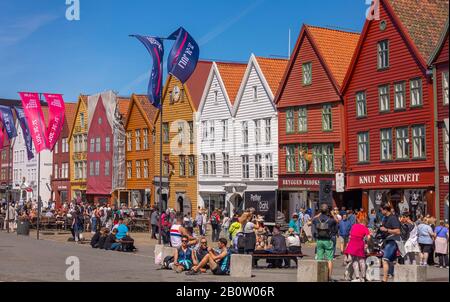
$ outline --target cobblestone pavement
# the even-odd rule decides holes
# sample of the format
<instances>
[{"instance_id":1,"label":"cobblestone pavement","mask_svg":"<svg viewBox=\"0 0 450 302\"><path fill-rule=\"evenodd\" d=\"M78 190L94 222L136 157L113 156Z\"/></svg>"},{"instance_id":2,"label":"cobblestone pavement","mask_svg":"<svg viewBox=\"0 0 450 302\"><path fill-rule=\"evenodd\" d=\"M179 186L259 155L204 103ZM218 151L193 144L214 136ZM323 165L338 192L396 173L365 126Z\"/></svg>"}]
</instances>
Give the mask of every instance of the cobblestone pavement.
<instances>
[{"instance_id":1,"label":"cobblestone pavement","mask_svg":"<svg viewBox=\"0 0 450 302\"><path fill-rule=\"evenodd\" d=\"M87 244L77 244L67 241L69 234L51 234L41 233L41 240L36 240L36 235L33 231L29 237L20 236L0 232L0 281L66 281L66 258L72 256L77 256L80 261L80 281L91 282L95 281L154 282L161 281L176 282L212 282L216 281L233 282L296 282L296 269L254 269L252 278L247 280L235 279L228 276L222 277L213 276L209 273L195 276L188 276L170 271L160 270L154 263L153 249L157 241L149 239L149 234L139 233L132 234L139 249L137 253L123 253L93 249ZM428 281L449 281L449 270L431 267L428 272ZM342 260L339 256L335 262L334 279L343 281L343 273ZM306 246L302 249L307 256L303 259L313 259L314 250L313 246ZM86 233L84 238L90 238L90 233Z\"/></svg>"}]
</instances>

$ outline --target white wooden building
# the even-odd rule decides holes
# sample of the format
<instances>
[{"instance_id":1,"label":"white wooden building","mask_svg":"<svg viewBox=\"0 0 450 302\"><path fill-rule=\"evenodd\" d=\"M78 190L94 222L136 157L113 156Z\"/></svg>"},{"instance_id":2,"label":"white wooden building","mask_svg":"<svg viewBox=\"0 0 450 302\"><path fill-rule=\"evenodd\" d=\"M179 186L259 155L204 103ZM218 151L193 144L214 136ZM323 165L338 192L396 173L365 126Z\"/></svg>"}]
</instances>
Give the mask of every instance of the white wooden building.
<instances>
[{"instance_id":1,"label":"white wooden building","mask_svg":"<svg viewBox=\"0 0 450 302\"><path fill-rule=\"evenodd\" d=\"M287 65L287 60L263 58L252 55L248 64L226 63L217 63L213 65L198 114L198 145L199 205L208 208L225 208L230 212L237 208L244 208L245 192L275 192L278 186L278 120L274 98Z\"/></svg>"}]
</instances>

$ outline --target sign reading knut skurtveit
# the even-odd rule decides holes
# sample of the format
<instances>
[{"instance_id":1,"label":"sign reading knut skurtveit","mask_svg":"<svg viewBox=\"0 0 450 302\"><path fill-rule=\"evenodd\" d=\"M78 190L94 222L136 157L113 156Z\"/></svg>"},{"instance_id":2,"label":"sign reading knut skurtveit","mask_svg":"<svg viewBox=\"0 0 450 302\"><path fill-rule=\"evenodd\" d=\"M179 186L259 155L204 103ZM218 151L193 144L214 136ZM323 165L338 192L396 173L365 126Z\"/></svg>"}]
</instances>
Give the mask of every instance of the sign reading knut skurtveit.
<instances>
[{"instance_id":1,"label":"sign reading knut skurtveit","mask_svg":"<svg viewBox=\"0 0 450 302\"><path fill-rule=\"evenodd\" d=\"M430 187L434 186L434 174L432 170L428 171L411 172L395 173L376 173L360 175L349 175L347 180L348 180L347 188L371 188L394 187Z\"/></svg>"}]
</instances>

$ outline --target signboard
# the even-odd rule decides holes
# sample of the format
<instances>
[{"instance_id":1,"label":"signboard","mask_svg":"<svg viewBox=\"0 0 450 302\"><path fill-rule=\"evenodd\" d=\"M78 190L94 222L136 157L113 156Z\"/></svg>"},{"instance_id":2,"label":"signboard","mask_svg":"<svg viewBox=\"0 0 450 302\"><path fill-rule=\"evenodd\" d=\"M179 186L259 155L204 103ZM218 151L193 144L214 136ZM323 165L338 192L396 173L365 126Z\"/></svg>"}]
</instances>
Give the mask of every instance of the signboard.
<instances>
[{"instance_id":1,"label":"signboard","mask_svg":"<svg viewBox=\"0 0 450 302\"><path fill-rule=\"evenodd\" d=\"M333 191L335 188L335 177L334 175L319 177L321 176L311 175L312 176L306 175L302 176L298 175L300 176L280 177L279 182L279 188L284 189L295 188L308 190L319 191L320 187L320 182L324 180L332 180Z\"/></svg>"},{"instance_id":2,"label":"signboard","mask_svg":"<svg viewBox=\"0 0 450 302\"><path fill-rule=\"evenodd\" d=\"M444 177L443 175L443 180L444 184L448 184L449 182L449 175L445 175Z\"/></svg>"},{"instance_id":3,"label":"signboard","mask_svg":"<svg viewBox=\"0 0 450 302\"><path fill-rule=\"evenodd\" d=\"M336 192L340 193L345 192L345 177L344 173L336 173L336 178L335 182L336 186Z\"/></svg>"},{"instance_id":4,"label":"signboard","mask_svg":"<svg viewBox=\"0 0 450 302\"><path fill-rule=\"evenodd\" d=\"M251 192L248 191L244 193L244 202L245 208L255 208L256 214L264 217L264 222L275 222L276 212L276 191L271 191L261 192L263 191Z\"/></svg>"},{"instance_id":5,"label":"signboard","mask_svg":"<svg viewBox=\"0 0 450 302\"><path fill-rule=\"evenodd\" d=\"M429 171L420 172L402 173L390 173L374 172L369 174L355 175L349 175L347 181L347 188L381 188L385 187L396 188L421 187L434 187L434 174L432 170Z\"/></svg>"}]
</instances>

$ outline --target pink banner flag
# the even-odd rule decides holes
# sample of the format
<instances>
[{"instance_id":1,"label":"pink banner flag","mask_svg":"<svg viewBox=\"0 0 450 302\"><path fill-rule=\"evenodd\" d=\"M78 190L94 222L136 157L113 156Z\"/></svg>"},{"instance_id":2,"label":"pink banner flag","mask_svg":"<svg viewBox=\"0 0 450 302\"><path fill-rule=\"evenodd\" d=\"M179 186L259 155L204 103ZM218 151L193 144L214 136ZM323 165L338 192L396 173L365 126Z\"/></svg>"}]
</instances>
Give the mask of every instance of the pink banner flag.
<instances>
[{"instance_id":1,"label":"pink banner flag","mask_svg":"<svg viewBox=\"0 0 450 302\"><path fill-rule=\"evenodd\" d=\"M49 124L46 132L47 146L52 151L60 135L63 127L64 121L65 106L62 95L58 94L43 94L48 104L49 112Z\"/></svg>"},{"instance_id":2,"label":"pink banner flag","mask_svg":"<svg viewBox=\"0 0 450 302\"><path fill-rule=\"evenodd\" d=\"M23 109L27 120L30 131L31 136L33 140L36 152L39 153L44 150L47 149L45 121L43 115L38 93L33 93L19 92L20 96L22 100Z\"/></svg>"},{"instance_id":3,"label":"pink banner flag","mask_svg":"<svg viewBox=\"0 0 450 302\"><path fill-rule=\"evenodd\" d=\"M4 131L3 127L0 127L0 150L3 150L4 144L4 137L5 139Z\"/></svg>"}]
</instances>

